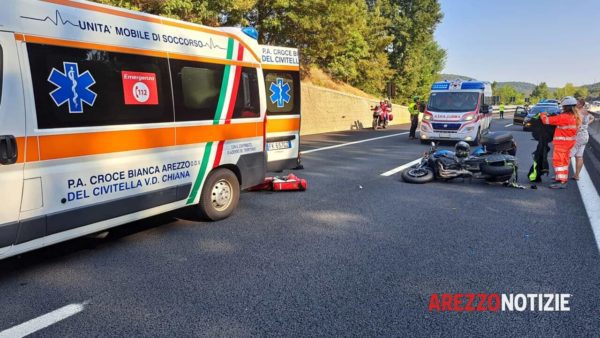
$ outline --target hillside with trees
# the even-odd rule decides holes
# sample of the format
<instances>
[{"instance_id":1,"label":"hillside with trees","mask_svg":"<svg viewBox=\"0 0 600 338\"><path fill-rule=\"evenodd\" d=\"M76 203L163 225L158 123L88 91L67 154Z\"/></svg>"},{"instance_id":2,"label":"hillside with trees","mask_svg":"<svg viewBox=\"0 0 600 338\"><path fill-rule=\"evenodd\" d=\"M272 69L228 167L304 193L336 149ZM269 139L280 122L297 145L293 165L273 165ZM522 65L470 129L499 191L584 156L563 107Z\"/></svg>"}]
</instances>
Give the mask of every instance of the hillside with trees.
<instances>
[{"instance_id":1,"label":"hillside with trees","mask_svg":"<svg viewBox=\"0 0 600 338\"><path fill-rule=\"evenodd\" d=\"M301 69L305 77L312 69L319 68L335 81L343 82L375 96L385 95L387 83L393 83L396 102L408 102L413 95L427 95L430 86L444 66L446 53L434 39L435 28L441 21L443 16L438 0L314 0L310 1L298 0L94 0L102 3L212 26L254 26L259 32L259 43L295 47L301 49Z\"/></svg>"},{"instance_id":2,"label":"hillside with trees","mask_svg":"<svg viewBox=\"0 0 600 338\"><path fill-rule=\"evenodd\" d=\"M557 88L549 87L544 81L537 85L532 83L524 82L494 82L492 84L494 95L500 97L500 101L504 103L509 103L513 97L516 104L523 104L526 98L530 98L530 102L535 103L544 98L561 98L565 96L574 96L580 98L584 98L588 99L600 97L600 83L580 86L578 87L571 83L566 83L564 87ZM440 74L438 77L438 82L445 79L449 81L457 79L464 80L469 80L474 79L467 76L451 74Z\"/></svg>"}]
</instances>

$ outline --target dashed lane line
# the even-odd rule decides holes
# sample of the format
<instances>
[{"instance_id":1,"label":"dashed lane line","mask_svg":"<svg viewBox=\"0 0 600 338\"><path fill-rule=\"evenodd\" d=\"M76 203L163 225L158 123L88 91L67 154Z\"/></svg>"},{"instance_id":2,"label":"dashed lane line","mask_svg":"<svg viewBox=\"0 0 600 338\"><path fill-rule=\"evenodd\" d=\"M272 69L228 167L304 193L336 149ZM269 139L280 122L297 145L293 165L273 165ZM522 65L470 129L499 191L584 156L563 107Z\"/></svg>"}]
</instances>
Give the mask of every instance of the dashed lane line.
<instances>
[{"instance_id":1,"label":"dashed lane line","mask_svg":"<svg viewBox=\"0 0 600 338\"><path fill-rule=\"evenodd\" d=\"M325 147L303 151L301 153L302 155L326 150L334 149L347 146L373 141L404 135L408 134L408 132L401 132L403 133L398 133L384 136L378 137L362 140L350 142Z\"/></svg>"},{"instance_id":2,"label":"dashed lane line","mask_svg":"<svg viewBox=\"0 0 600 338\"><path fill-rule=\"evenodd\" d=\"M511 123L504 126L506 128L514 125L512 124L514 123Z\"/></svg>"},{"instance_id":3,"label":"dashed lane line","mask_svg":"<svg viewBox=\"0 0 600 338\"><path fill-rule=\"evenodd\" d=\"M48 327L83 311L87 302L76 304L70 304L61 308L18 325L0 332L0 338L17 338L24 337Z\"/></svg>"},{"instance_id":4,"label":"dashed lane line","mask_svg":"<svg viewBox=\"0 0 600 338\"><path fill-rule=\"evenodd\" d=\"M408 168L421 162L421 158L415 160L395 168L381 174L381 176L387 176L385 177L391 176Z\"/></svg>"}]
</instances>

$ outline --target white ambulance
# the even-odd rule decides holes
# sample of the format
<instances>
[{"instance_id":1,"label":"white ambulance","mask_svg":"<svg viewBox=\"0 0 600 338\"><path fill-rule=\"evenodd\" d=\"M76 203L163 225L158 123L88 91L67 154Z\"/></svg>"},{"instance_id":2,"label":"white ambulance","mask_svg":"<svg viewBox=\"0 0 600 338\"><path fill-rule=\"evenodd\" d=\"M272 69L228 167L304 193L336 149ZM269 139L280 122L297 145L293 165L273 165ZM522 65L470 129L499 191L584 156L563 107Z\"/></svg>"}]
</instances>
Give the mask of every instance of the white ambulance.
<instances>
[{"instance_id":1,"label":"white ambulance","mask_svg":"<svg viewBox=\"0 0 600 338\"><path fill-rule=\"evenodd\" d=\"M212 28L84 1L66 0L3 0L0 20L0 259L76 237L105 230L118 225L186 206L194 206L206 219L217 220L229 216L237 206L240 190L263 182L267 168L266 131L272 132L273 156L284 167L297 159L300 94L297 59L275 59L267 65L268 72L264 73L261 60L266 52L257 44L255 31L236 28ZM268 106L275 123L269 128L265 121ZM291 142L285 145L279 141L280 137ZM265 76L272 84L265 88Z\"/></svg>"},{"instance_id":2,"label":"white ambulance","mask_svg":"<svg viewBox=\"0 0 600 338\"><path fill-rule=\"evenodd\" d=\"M482 134L489 130L492 118L492 89L490 83L477 81L463 81L457 80L453 82L446 81L434 83L431 88L430 97L423 115L420 130L421 142L426 143L430 140L461 140L478 144Z\"/></svg>"}]
</instances>

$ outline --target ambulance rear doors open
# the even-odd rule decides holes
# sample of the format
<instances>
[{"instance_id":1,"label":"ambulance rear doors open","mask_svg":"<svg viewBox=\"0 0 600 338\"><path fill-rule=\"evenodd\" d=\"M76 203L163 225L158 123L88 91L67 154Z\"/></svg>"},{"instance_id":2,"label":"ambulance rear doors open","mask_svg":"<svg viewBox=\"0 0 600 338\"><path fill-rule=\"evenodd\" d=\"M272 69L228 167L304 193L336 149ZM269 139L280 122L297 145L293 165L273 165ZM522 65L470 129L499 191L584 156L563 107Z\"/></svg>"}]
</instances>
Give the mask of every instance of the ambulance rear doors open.
<instances>
[{"instance_id":1,"label":"ambulance rear doors open","mask_svg":"<svg viewBox=\"0 0 600 338\"><path fill-rule=\"evenodd\" d=\"M268 163L267 168L270 172L296 168L299 164L300 131L301 111L301 95L299 65L299 54L298 49L261 45L262 55L261 60L265 84L267 103L267 123L266 146Z\"/></svg>"}]
</instances>

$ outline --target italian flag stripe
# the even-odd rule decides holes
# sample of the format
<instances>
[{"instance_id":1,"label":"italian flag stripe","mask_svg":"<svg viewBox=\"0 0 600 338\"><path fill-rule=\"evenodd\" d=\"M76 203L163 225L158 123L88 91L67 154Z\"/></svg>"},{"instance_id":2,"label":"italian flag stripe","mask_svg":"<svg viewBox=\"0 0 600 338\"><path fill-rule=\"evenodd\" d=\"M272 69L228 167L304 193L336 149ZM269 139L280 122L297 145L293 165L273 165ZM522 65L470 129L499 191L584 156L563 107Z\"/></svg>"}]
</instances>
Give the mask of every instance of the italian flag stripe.
<instances>
[{"instance_id":1,"label":"italian flag stripe","mask_svg":"<svg viewBox=\"0 0 600 338\"><path fill-rule=\"evenodd\" d=\"M237 94L239 89L242 67L236 66L234 71L235 77L234 75L233 89L231 92L231 98L230 96L229 106L225 120L225 124L230 124L232 116L234 111L237 98ZM214 168L220 165L224 145L225 141L223 140L219 142L217 149L217 153L213 167ZM237 60L243 60L243 54L244 50L242 45L238 45Z\"/></svg>"},{"instance_id":2,"label":"italian flag stripe","mask_svg":"<svg viewBox=\"0 0 600 338\"><path fill-rule=\"evenodd\" d=\"M212 156L213 144L215 142L208 142L206 145L203 156L200 169L197 177L194 183L186 204L194 204L203 183L208 173L209 163ZM222 116L228 91L229 84L230 70L231 66L226 64L224 71L223 79L216 112L213 122L213 126L219 124ZM227 60L231 60L233 56L234 44L234 39L228 38ZM219 160L213 163L219 163L220 159L223 147L219 144L217 147L217 152L214 158ZM209 167L213 168L214 164Z\"/></svg>"},{"instance_id":3,"label":"italian flag stripe","mask_svg":"<svg viewBox=\"0 0 600 338\"><path fill-rule=\"evenodd\" d=\"M213 126L219 124L222 116L228 91L229 82L231 67L230 65L226 65L224 69L224 73L217 109L213 122ZM234 41L231 37L228 41L227 60L231 60L233 56Z\"/></svg>"}]
</instances>

